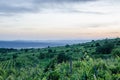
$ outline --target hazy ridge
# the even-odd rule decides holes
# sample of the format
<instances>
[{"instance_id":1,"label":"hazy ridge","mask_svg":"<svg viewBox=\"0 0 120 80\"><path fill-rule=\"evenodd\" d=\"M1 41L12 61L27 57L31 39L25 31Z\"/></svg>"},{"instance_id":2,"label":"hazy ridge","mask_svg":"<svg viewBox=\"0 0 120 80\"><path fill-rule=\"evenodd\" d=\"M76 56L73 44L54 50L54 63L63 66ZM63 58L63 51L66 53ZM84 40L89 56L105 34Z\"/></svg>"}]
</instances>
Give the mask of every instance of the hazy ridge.
<instances>
[{"instance_id":1,"label":"hazy ridge","mask_svg":"<svg viewBox=\"0 0 120 80\"><path fill-rule=\"evenodd\" d=\"M71 44L82 43L90 41L91 40L48 40L34 41L26 41L22 40L24 41L20 40L22 41L0 41L0 48L44 48L49 46L53 47L58 46L63 46L67 44Z\"/></svg>"}]
</instances>

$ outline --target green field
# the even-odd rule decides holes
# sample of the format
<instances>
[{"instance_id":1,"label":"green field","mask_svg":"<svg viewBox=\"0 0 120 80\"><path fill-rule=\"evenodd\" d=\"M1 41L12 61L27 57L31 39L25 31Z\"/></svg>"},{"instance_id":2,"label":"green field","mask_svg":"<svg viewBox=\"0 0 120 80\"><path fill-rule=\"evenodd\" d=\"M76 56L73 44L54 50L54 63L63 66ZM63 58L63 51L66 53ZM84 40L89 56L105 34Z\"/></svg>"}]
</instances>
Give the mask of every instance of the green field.
<instances>
[{"instance_id":1,"label":"green field","mask_svg":"<svg viewBox=\"0 0 120 80\"><path fill-rule=\"evenodd\" d=\"M116 39L112 39L96 40L97 41L92 40L91 42L77 44L69 45L58 47L51 47L39 49L10 49L0 48L0 80L120 80L120 38L114 38Z\"/></svg>"}]
</instances>

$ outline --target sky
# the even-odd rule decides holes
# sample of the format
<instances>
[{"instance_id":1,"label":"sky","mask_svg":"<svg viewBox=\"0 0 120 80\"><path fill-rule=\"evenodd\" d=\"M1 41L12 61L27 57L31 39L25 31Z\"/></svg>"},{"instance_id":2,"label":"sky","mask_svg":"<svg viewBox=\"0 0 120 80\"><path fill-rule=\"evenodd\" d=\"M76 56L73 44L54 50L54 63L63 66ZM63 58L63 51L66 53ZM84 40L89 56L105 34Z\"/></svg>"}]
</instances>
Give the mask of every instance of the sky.
<instances>
[{"instance_id":1,"label":"sky","mask_svg":"<svg viewBox=\"0 0 120 80\"><path fill-rule=\"evenodd\" d=\"M52 40L81 39L96 39L111 38L120 37L120 0L0 0L0 40Z\"/></svg>"}]
</instances>

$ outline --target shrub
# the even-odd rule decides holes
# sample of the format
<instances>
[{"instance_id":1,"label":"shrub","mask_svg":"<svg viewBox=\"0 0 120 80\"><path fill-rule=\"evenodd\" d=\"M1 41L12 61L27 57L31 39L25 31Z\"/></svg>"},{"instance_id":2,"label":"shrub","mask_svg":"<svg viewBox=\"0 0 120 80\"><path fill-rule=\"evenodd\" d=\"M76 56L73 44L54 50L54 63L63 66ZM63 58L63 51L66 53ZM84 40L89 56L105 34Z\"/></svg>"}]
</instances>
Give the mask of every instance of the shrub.
<instances>
[{"instance_id":1,"label":"shrub","mask_svg":"<svg viewBox=\"0 0 120 80\"><path fill-rule=\"evenodd\" d=\"M95 44L96 48L97 47L101 45L98 43Z\"/></svg>"},{"instance_id":2,"label":"shrub","mask_svg":"<svg viewBox=\"0 0 120 80\"><path fill-rule=\"evenodd\" d=\"M116 49L112 51L112 54L115 56L119 56L120 58L120 49Z\"/></svg>"},{"instance_id":3,"label":"shrub","mask_svg":"<svg viewBox=\"0 0 120 80\"><path fill-rule=\"evenodd\" d=\"M59 80L59 78L60 76L58 72L54 71L50 72L50 73L48 77L48 80Z\"/></svg>"},{"instance_id":4,"label":"shrub","mask_svg":"<svg viewBox=\"0 0 120 80\"><path fill-rule=\"evenodd\" d=\"M49 62L47 66L46 64L46 68L45 66L44 72L46 72L50 70L52 70L53 71L55 67L56 62L56 58L55 58Z\"/></svg>"},{"instance_id":5,"label":"shrub","mask_svg":"<svg viewBox=\"0 0 120 80\"><path fill-rule=\"evenodd\" d=\"M61 54L58 54L57 58L57 62L60 63L68 61L70 58L69 56L64 53L59 53Z\"/></svg>"},{"instance_id":6,"label":"shrub","mask_svg":"<svg viewBox=\"0 0 120 80\"><path fill-rule=\"evenodd\" d=\"M25 63L24 63L20 61L16 61L15 65L18 69L19 68L23 67Z\"/></svg>"},{"instance_id":7,"label":"shrub","mask_svg":"<svg viewBox=\"0 0 120 80\"><path fill-rule=\"evenodd\" d=\"M66 44L65 47L68 48L71 46L68 44Z\"/></svg>"},{"instance_id":8,"label":"shrub","mask_svg":"<svg viewBox=\"0 0 120 80\"><path fill-rule=\"evenodd\" d=\"M3 76L5 74L4 70L0 69L0 76Z\"/></svg>"},{"instance_id":9,"label":"shrub","mask_svg":"<svg viewBox=\"0 0 120 80\"><path fill-rule=\"evenodd\" d=\"M43 59L46 58L46 54L44 53L40 53L38 57L39 59Z\"/></svg>"},{"instance_id":10,"label":"shrub","mask_svg":"<svg viewBox=\"0 0 120 80\"><path fill-rule=\"evenodd\" d=\"M15 59L19 56L17 54L13 54L13 59Z\"/></svg>"},{"instance_id":11,"label":"shrub","mask_svg":"<svg viewBox=\"0 0 120 80\"><path fill-rule=\"evenodd\" d=\"M9 76L8 77L6 80L16 80L13 78L15 77L11 75Z\"/></svg>"},{"instance_id":12,"label":"shrub","mask_svg":"<svg viewBox=\"0 0 120 80\"><path fill-rule=\"evenodd\" d=\"M2 76L0 76L0 80L4 80Z\"/></svg>"},{"instance_id":13,"label":"shrub","mask_svg":"<svg viewBox=\"0 0 120 80\"><path fill-rule=\"evenodd\" d=\"M104 45L100 46L97 47L96 50L97 53L108 54L110 54L113 48L114 48L114 44L112 43L105 43Z\"/></svg>"},{"instance_id":14,"label":"shrub","mask_svg":"<svg viewBox=\"0 0 120 80\"><path fill-rule=\"evenodd\" d=\"M15 69L11 69L7 71L8 76L11 75L15 75L16 74L16 70Z\"/></svg>"},{"instance_id":15,"label":"shrub","mask_svg":"<svg viewBox=\"0 0 120 80\"><path fill-rule=\"evenodd\" d=\"M52 53L53 52L52 49L48 49L48 53Z\"/></svg>"}]
</instances>

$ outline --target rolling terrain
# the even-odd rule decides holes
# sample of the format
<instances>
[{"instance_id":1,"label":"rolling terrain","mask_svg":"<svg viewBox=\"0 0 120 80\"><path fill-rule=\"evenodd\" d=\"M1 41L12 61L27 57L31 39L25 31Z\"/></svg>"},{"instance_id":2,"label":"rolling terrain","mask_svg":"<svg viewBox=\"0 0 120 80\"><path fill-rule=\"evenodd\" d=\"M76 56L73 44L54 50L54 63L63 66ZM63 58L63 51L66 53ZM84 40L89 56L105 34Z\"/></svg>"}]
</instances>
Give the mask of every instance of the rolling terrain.
<instances>
[{"instance_id":1,"label":"rolling terrain","mask_svg":"<svg viewBox=\"0 0 120 80\"><path fill-rule=\"evenodd\" d=\"M64 46L51 47L49 46L46 48L36 48L22 49L4 48L0 48L0 80L120 80L120 38L116 38L114 39L109 39L97 40L93 40L90 42L76 44L70 45L67 44Z\"/></svg>"}]
</instances>

